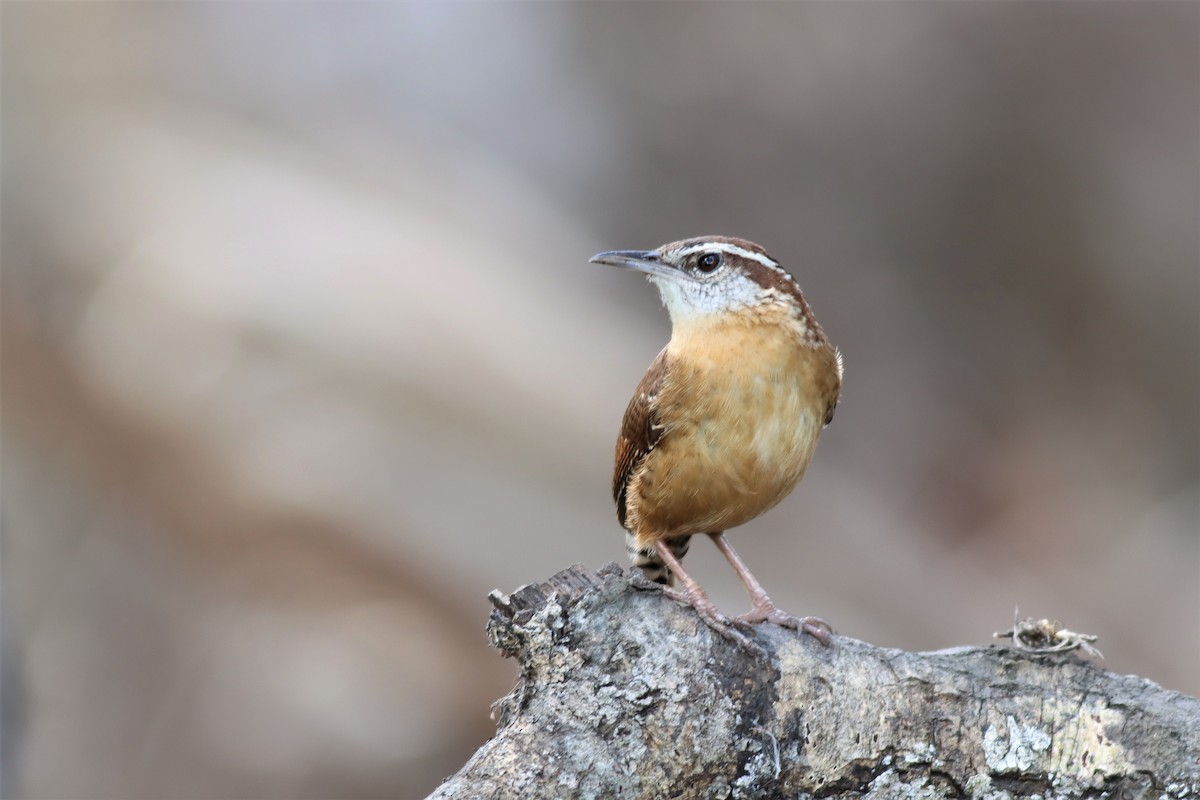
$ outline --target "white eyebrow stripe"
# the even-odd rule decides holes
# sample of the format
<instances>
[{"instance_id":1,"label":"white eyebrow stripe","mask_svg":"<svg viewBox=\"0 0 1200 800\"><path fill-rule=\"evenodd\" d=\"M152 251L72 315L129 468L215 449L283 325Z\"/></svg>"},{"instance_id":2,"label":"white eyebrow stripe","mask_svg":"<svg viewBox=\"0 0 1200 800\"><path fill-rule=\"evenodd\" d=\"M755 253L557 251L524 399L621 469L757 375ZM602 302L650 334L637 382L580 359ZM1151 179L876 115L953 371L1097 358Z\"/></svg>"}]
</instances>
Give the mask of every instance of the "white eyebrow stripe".
<instances>
[{"instance_id":1,"label":"white eyebrow stripe","mask_svg":"<svg viewBox=\"0 0 1200 800\"><path fill-rule=\"evenodd\" d=\"M716 242L710 242L693 245L678 252L678 257L685 257L699 252L716 251L739 256L753 260L768 268L778 269L779 265L771 259L761 254L730 243Z\"/></svg>"}]
</instances>

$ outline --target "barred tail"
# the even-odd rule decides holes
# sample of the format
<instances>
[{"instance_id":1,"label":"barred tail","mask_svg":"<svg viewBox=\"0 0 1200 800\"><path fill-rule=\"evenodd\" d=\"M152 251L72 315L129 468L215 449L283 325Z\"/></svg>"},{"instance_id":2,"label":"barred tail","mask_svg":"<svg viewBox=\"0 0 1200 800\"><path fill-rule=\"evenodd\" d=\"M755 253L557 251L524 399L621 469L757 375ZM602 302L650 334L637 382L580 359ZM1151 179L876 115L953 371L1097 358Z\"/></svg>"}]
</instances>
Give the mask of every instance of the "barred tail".
<instances>
[{"instance_id":1,"label":"barred tail","mask_svg":"<svg viewBox=\"0 0 1200 800\"><path fill-rule=\"evenodd\" d=\"M669 586L673 585L673 576L658 554L653 542L639 548L635 535L626 531L626 542L627 552L633 565L642 569L646 577L651 581ZM689 550L691 534L676 537L666 540L673 554L681 560Z\"/></svg>"}]
</instances>

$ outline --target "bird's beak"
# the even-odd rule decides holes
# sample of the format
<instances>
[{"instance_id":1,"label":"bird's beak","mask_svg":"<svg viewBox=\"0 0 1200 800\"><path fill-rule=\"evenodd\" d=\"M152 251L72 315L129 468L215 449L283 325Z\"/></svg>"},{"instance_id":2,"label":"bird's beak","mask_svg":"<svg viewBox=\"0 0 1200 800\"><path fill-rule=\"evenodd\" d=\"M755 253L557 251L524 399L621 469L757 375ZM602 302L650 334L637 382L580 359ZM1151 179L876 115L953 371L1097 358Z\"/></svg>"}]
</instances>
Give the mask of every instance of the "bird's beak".
<instances>
[{"instance_id":1,"label":"bird's beak","mask_svg":"<svg viewBox=\"0 0 1200 800\"><path fill-rule=\"evenodd\" d=\"M590 263L595 263L635 270L646 274L671 280L676 280L686 276L677 269L664 263L656 251L624 250L626 251L609 251L600 253L589 259Z\"/></svg>"}]
</instances>

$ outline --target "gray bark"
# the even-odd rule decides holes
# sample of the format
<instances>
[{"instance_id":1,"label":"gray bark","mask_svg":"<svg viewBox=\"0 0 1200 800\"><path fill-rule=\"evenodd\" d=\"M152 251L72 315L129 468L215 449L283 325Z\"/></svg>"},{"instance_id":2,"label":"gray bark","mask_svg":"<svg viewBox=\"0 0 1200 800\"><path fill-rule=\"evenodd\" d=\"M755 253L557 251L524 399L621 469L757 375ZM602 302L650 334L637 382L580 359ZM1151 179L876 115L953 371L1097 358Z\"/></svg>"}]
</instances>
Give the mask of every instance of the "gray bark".
<instances>
[{"instance_id":1,"label":"gray bark","mask_svg":"<svg viewBox=\"0 0 1200 800\"><path fill-rule=\"evenodd\" d=\"M759 626L752 637L764 652L756 653L714 633L689 609L624 574L614 563L594 573L577 566L507 597L495 592L488 632L494 646L521 663L521 679L512 693L497 703L498 732L430 798L676 797L681 798L964 798L1149 797L1179 800L1200 798L1200 702L1137 677L1112 674L1073 653L1034 655L1009 646L964 647L927 654L884 649L838 635L831 646L772 625Z\"/></svg>"}]
</instances>

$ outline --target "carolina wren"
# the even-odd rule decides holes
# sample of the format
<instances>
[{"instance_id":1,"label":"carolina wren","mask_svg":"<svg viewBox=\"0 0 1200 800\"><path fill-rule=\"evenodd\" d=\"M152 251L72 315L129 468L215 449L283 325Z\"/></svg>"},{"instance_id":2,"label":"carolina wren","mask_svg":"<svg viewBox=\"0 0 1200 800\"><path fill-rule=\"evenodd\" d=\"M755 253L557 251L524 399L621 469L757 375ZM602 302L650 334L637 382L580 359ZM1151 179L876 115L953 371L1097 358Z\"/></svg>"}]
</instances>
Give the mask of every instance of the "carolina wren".
<instances>
[{"instance_id":1,"label":"carolina wren","mask_svg":"<svg viewBox=\"0 0 1200 800\"><path fill-rule=\"evenodd\" d=\"M669 587L678 576L685 591L665 590L690 604L713 629L742 640L680 563L694 534L707 533L738 575L753 603L752 611L732 621L744 624L769 621L809 633L828 645L830 626L813 617L797 618L778 609L729 544L722 532L764 514L792 491L812 459L822 428L831 421L839 396L843 369L840 354L829 342L794 278L758 245L733 237L707 236L666 244L652 251L610 251L593 256L592 262L641 271L658 289L672 320L671 339L646 372L626 410L616 447L613 493L631 560L653 580Z\"/></svg>"}]
</instances>

